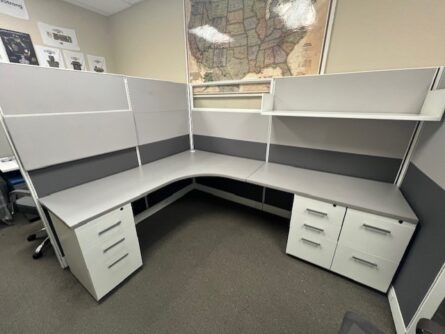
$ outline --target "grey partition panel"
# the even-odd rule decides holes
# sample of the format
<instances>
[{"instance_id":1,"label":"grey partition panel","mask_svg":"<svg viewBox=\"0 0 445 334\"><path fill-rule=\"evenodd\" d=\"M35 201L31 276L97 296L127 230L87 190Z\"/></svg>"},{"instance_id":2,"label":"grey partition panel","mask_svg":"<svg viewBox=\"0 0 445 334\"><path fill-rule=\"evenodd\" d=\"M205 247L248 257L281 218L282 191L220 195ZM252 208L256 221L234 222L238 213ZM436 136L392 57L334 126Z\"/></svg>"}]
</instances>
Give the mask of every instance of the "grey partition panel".
<instances>
[{"instance_id":1,"label":"grey partition panel","mask_svg":"<svg viewBox=\"0 0 445 334\"><path fill-rule=\"evenodd\" d=\"M410 322L442 267L445 261L445 226L444 222L445 212L445 190L415 165L411 164L405 177L401 190L418 217L420 222L414 238L401 264L393 284L404 321L406 326Z\"/></svg>"},{"instance_id":2,"label":"grey partition panel","mask_svg":"<svg viewBox=\"0 0 445 334\"><path fill-rule=\"evenodd\" d=\"M182 83L178 83L148 79L132 78L128 78L128 84L132 106L134 111L139 112L179 111L184 111L188 110L188 106L187 85Z\"/></svg>"},{"instance_id":3,"label":"grey partition panel","mask_svg":"<svg viewBox=\"0 0 445 334\"><path fill-rule=\"evenodd\" d=\"M445 119L444 121L425 124L421 131L421 135L416 147L415 153L412 160L419 168L438 184L445 189Z\"/></svg>"},{"instance_id":4,"label":"grey partition panel","mask_svg":"<svg viewBox=\"0 0 445 334\"><path fill-rule=\"evenodd\" d=\"M269 117L253 113L212 112L194 111L192 115L193 125L193 134L205 136L217 137L243 141L260 142L265 143L267 141L269 121Z\"/></svg>"},{"instance_id":5,"label":"grey partition panel","mask_svg":"<svg viewBox=\"0 0 445 334\"><path fill-rule=\"evenodd\" d=\"M139 146L140 157L141 159L141 163L144 164L154 161L176 154L190 149L190 139L188 134L186 135L180 136L159 141L148 143L144 145Z\"/></svg>"},{"instance_id":6,"label":"grey partition panel","mask_svg":"<svg viewBox=\"0 0 445 334\"><path fill-rule=\"evenodd\" d=\"M290 117L273 117L272 121L271 138L271 143L274 144L333 151L396 158L402 158L407 148L408 143L411 137L415 124L414 122L404 122L396 121L341 119L298 118Z\"/></svg>"},{"instance_id":7,"label":"grey partition panel","mask_svg":"<svg viewBox=\"0 0 445 334\"><path fill-rule=\"evenodd\" d=\"M136 123L138 136L138 141L139 145L143 145L180 136L188 135L189 131L189 124L188 113L185 111L153 112L135 112L134 115Z\"/></svg>"},{"instance_id":8,"label":"grey partition panel","mask_svg":"<svg viewBox=\"0 0 445 334\"><path fill-rule=\"evenodd\" d=\"M414 127L414 123L406 122L367 120L348 120L278 117L272 119L271 142L269 157L269 161L299 167L387 182L393 182L395 179Z\"/></svg>"},{"instance_id":9,"label":"grey partition panel","mask_svg":"<svg viewBox=\"0 0 445 334\"><path fill-rule=\"evenodd\" d=\"M442 73L441 78L439 78L438 89L445 89L445 69Z\"/></svg>"},{"instance_id":10,"label":"grey partition panel","mask_svg":"<svg viewBox=\"0 0 445 334\"><path fill-rule=\"evenodd\" d=\"M0 129L0 158L4 157L8 157L13 156L13 153L3 128L2 126Z\"/></svg>"},{"instance_id":11,"label":"grey partition panel","mask_svg":"<svg viewBox=\"0 0 445 334\"><path fill-rule=\"evenodd\" d=\"M401 187L402 192L418 216L420 221L419 228L402 264L399 272L394 282L394 286L402 314L406 325L409 323L445 261L445 226L444 222L445 212L445 122L436 123L429 123L424 125L413 158Z\"/></svg>"},{"instance_id":12,"label":"grey partition panel","mask_svg":"<svg viewBox=\"0 0 445 334\"><path fill-rule=\"evenodd\" d=\"M269 161L301 168L309 169L338 174L386 182L394 182L402 160L400 159L341 152L314 149L270 144Z\"/></svg>"},{"instance_id":13,"label":"grey partition panel","mask_svg":"<svg viewBox=\"0 0 445 334\"><path fill-rule=\"evenodd\" d=\"M25 66L0 63L0 105L5 115L21 114L54 113L114 110L128 110L128 104L123 77L114 75L75 71L63 70L33 66Z\"/></svg>"},{"instance_id":14,"label":"grey partition panel","mask_svg":"<svg viewBox=\"0 0 445 334\"><path fill-rule=\"evenodd\" d=\"M6 123L16 148L26 169L31 170L114 151L136 146L137 142L132 113L128 111L118 112L81 113L76 114L35 116L6 117Z\"/></svg>"},{"instance_id":15,"label":"grey partition panel","mask_svg":"<svg viewBox=\"0 0 445 334\"><path fill-rule=\"evenodd\" d=\"M437 69L435 68L419 69L397 70L322 75L281 78L276 79L275 84L274 110L328 111L346 112L399 113L410 113L414 114L420 111Z\"/></svg>"},{"instance_id":16,"label":"grey partition panel","mask_svg":"<svg viewBox=\"0 0 445 334\"><path fill-rule=\"evenodd\" d=\"M123 150L109 153L56 165L35 170L29 173L39 197L43 197L62 190L66 189L127 170L139 166L135 147Z\"/></svg>"},{"instance_id":17,"label":"grey partition panel","mask_svg":"<svg viewBox=\"0 0 445 334\"><path fill-rule=\"evenodd\" d=\"M199 135L194 135L194 148L198 150L223 154L246 158L258 160L265 160L266 156L267 144L258 142L230 139L218 137L205 136Z\"/></svg>"}]
</instances>

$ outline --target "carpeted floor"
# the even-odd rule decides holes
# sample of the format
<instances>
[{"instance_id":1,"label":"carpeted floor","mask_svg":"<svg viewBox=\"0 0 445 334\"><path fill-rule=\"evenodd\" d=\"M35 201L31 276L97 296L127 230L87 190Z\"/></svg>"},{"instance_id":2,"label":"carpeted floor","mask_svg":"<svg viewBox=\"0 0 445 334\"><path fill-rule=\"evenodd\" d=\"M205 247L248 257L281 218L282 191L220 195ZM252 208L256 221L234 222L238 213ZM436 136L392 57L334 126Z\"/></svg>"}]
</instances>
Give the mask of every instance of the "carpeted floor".
<instances>
[{"instance_id":1,"label":"carpeted floor","mask_svg":"<svg viewBox=\"0 0 445 334\"><path fill-rule=\"evenodd\" d=\"M61 270L52 251L39 260L33 260L31 256L35 244L26 242L26 236L37 228L37 224L28 224L22 218L13 227L0 226L0 333L257 333L337 333L345 312L349 310L363 315L387 333L395 333L386 296L317 267L285 255L288 227L286 220L197 192L193 192L138 225L138 230L144 266L100 303L96 303L88 293L67 270Z\"/></svg>"}]
</instances>

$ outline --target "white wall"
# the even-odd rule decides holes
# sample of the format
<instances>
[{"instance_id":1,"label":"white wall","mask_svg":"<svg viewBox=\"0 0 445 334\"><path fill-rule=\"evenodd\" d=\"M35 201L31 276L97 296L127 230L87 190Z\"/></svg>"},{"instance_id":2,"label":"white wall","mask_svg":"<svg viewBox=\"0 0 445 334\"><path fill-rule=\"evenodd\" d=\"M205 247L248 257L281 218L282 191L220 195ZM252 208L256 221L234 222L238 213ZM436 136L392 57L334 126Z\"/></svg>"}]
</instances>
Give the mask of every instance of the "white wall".
<instances>
[{"instance_id":1,"label":"white wall","mask_svg":"<svg viewBox=\"0 0 445 334\"><path fill-rule=\"evenodd\" d=\"M184 34L183 0L147 0L109 18L109 27L113 45L113 51L115 62L115 72L127 75L144 77L181 82L187 82L186 69L186 56Z\"/></svg>"},{"instance_id":2,"label":"white wall","mask_svg":"<svg viewBox=\"0 0 445 334\"><path fill-rule=\"evenodd\" d=\"M425 67L445 64L445 21L444 17L445 9L445 1L438 0L338 0L327 66L327 73L410 67Z\"/></svg>"},{"instance_id":3,"label":"white wall","mask_svg":"<svg viewBox=\"0 0 445 334\"><path fill-rule=\"evenodd\" d=\"M74 29L76 31L81 53L106 57L108 71L113 73L113 58L111 44L111 37L109 31L107 17L92 12L77 6L72 5L61 0L26 0L26 4L30 18L30 20L24 20L1 14L0 15L0 28L24 32L30 34L34 45L43 45L37 23L38 21L57 26Z\"/></svg>"}]
</instances>

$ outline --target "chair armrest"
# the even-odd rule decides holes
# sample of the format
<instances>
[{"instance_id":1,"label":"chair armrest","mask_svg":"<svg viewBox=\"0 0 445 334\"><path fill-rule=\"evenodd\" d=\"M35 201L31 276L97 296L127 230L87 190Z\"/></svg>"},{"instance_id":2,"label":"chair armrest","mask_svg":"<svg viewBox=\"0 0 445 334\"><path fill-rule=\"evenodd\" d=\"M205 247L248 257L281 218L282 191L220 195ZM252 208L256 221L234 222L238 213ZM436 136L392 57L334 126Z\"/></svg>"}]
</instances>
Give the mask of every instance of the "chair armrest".
<instances>
[{"instance_id":1,"label":"chair armrest","mask_svg":"<svg viewBox=\"0 0 445 334\"><path fill-rule=\"evenodd\" d=\"M16 189L18 190L14 190L9 193L10 200L11 202L15 202L17 198L27 196L31 196L31 194L30 190L26 189Z\"/></svg>"},{"instance_id":2,"label":"chair armrest","mask_svg":"<svg viewBox=\"0 0 445 334\"><path fill-rule=\"evenodd\" d=\"M444 327L433 321L428 319L420 319L418 323L417 324L416 330L416 334L445 334L445 327Z\"/></svg>"}]
</instances>

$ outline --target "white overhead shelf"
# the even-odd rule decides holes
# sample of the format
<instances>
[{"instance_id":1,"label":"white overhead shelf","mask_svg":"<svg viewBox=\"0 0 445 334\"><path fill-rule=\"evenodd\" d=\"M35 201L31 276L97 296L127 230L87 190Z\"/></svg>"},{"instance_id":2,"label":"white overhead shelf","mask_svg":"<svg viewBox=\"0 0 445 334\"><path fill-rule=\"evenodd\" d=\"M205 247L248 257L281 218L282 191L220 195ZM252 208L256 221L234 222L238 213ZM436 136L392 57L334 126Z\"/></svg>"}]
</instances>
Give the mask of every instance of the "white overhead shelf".
<instances>
[{"instance_id":1,"label":"white overhead shelf","mask_svg":"<svg viewBox=\"0 0 445 334\"><path fill-rule=\"evenodd\" d=\"M245 109L239 108L241 109L225 108L192 108L192 112L220 112L243 113L250 113L261 114L262 110L260 109Z\"/></svg>"},{"instance_id":2,"label":"white overhead shelf","mask_svg":"<svg viewBox=\"0 0 445 334\"><path fill-rule=\"evenodd\" d=\"M440 121L445 109L445 89L431 89L439 68L422 68L415 69L392 70L307 76L280 78L275 79L274 86L273 102L269 102L262 110L263 115L298 117L335 118L396 120L415 121Z\"/></svg>"},{"instance_id":3,"label":"white overhead shelf","mask_svg":"<svg viewBox=\"0 0 445 334\"><path fill-rule=\"evenodd\" d=\"M258 113L267 116L274 116L355 119L414 121L440 121L445 111L445 89L438 89L434 82L439 82L444 75L440 68L418 68L409 69L318 75L279 78L273 79L271 86L272 93L254 94L245 93L194 95L193 98L240 98L261 97L261 109L198 108L192 107L192 111ZM232 83L239 84L240 80Z\"/></svg>"},{"instance_id":4,"label":"white overhead shelf","mask_svg":"<svg viewBox=\"0 0 445 334\"><path fill-rule=\"evenodd\" d=\"M439 121L442 119L437 116L414 114L404 114L382 113L364 113L356 112L358 113L348 112L324 112L302 111L266 111L260 113L264 115L292 117L323 118L355 119L363 119L386 120L392 120L415 121Z\"/></svg>"}]
</instances>

